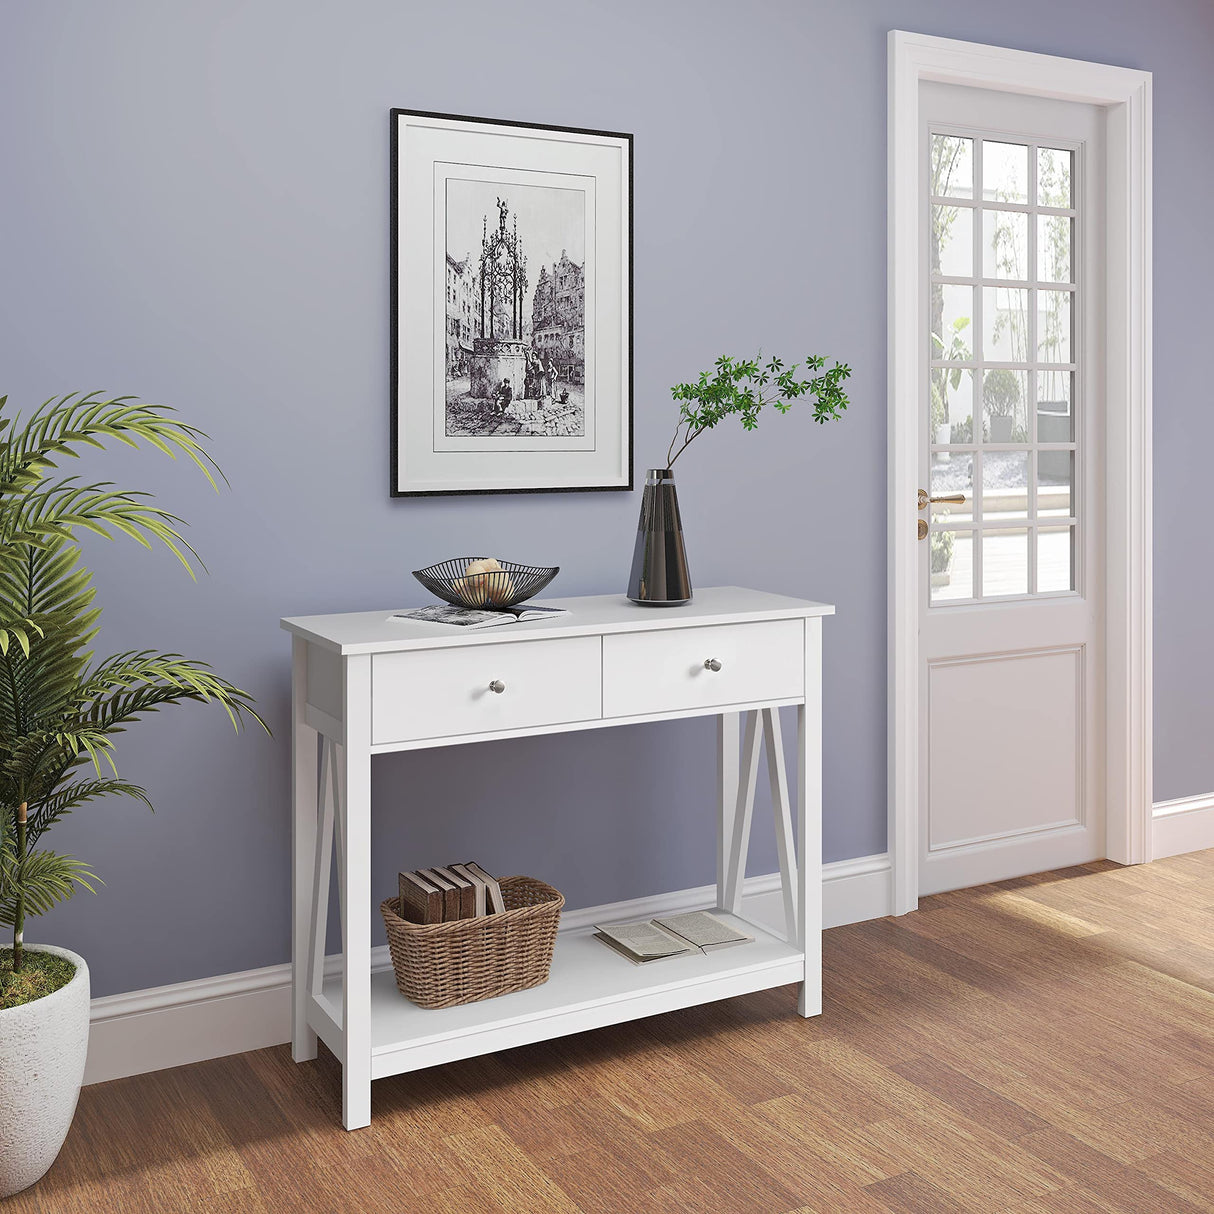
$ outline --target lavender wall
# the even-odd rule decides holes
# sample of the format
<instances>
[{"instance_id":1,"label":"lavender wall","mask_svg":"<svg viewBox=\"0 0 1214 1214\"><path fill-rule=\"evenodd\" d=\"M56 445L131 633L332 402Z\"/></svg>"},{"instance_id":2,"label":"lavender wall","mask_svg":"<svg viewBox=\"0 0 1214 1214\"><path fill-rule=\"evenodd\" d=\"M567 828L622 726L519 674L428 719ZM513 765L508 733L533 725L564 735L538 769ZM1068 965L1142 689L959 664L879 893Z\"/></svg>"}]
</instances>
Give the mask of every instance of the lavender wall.
<instances>
[{"instance_id":1,"label":"lavender wall","mask_svg":"<svg viewBox=\"0 0 1214 1214\"><path fill-rule=\"evenodd\" d=\"M25 408L53 393L97 386L172 403L209 432L234 489L216 498L192 474L157 457L101 457L89 469L154 492L188 519L211 572L195 586L166 558L128 545L89 545L104 606L102 647L162 646L205 658L258 696L277 737L233 736L220 713L193 706L149 720L121 742L122 772L146 782L159 813L120 803L91 807L57 829L57 845L92 860L108 885L61 908L32 932L87 954L98 995L274 963L288 957L287 644L278 616L419 602L409 569L450 554L477 549L562 564L562 594L623 589L639 494L391 501L387 494L387 110L402 106L635 132L636 462L642 470L663 449L674 412L666 389L725 351L826 352L854 365L852 412L826 431L795 415L706 439L679 470L697 581L746 583L838 603L826 626L825 855L832 860L882 851L885 831L885 32L893 26L1153 69L1156 74L1157 795L1168 797L1214 789L1214 764L1205 736L1214 702L1208 615L1214 593L1203 482L1213 439L1205 291L1214 269L1204 205L1214 194L1207 135L1214 113L1214 14L1206 0L1107 0L911 3L527 0L520 5L258 0L166 5L156 0L0 0L0 387ZM488 745L478 752L437 751L375 762L376 890L390 891L396 869L475 851L487 866L548 876L578 906L711 879L712 726L697 722ZM762 841L751 871L775 867L770 840Z\"/></svg>"}]
</instances>

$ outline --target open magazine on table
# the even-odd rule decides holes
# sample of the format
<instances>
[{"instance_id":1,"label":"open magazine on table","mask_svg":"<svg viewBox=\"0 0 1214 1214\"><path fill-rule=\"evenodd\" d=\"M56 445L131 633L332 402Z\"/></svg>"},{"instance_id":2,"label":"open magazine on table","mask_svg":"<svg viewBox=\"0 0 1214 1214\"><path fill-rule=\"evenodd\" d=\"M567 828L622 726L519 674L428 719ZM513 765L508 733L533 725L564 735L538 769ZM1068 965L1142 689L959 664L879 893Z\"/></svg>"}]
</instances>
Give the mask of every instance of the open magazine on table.
<instances>
[{"instance_id":1,"label":"open magazine on table","mask_svg":"<svg viewBox=\"0 0 1214 1214\"><path fill-rule=\"evenodd\" d=\"M443 604L438 604L411 610L392 613L388 619L393 621L414 620L477 629L550 618L570 614L568 609L524 603L509 607L489 609L469 608Z\"/></svg>"}]
</instances>

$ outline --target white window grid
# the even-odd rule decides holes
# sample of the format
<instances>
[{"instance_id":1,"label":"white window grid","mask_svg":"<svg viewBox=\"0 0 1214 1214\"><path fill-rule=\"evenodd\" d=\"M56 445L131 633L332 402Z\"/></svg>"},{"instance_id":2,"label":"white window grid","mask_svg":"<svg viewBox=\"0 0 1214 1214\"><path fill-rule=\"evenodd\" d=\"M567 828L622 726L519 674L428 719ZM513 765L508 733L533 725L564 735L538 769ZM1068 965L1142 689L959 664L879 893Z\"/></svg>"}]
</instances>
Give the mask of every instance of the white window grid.
<instances>
[{"instance_id":1,"label":"white window grid","mask_svg":"<svg viewBox=\"0 0 1214 1214\"><path fill-rule=\"evenodd\" d=\"M1082 594L1082 498L1084 474L1081 433L1084 427L1082 359L1083 307L1082 223L1083 175L1082 143L1051 137L1039 137L932 122L926 144L930 163L932 135L958 137L971 140L971 198L927 194L925 225L930 238L933 206L948 206L971 211L972 273L969 277L930 273L929 285L972 287L973 309L970 325L972 348L982 353L985 288L1011 288L1028 290L1026 353L1033 356L1021 362L974 357L964 361L930 357L923 416L929 431L924 485L931 491L931 457L941 452L971 458L972 487L966 494L969 519L953 521L948 510L929 507L929 537L923 545L930 550L930 534L944 531L972 538L972 595L964 597L932 599L929 576L926 580L929 607L942 609L984 602L1069 597ZM984 373L999 369L1025 372L1028 386L1026 403L1027 443L999 443L982 440ZM970 371L973 385L970 443L937 443L931 426L930 371L941 369ZM1027 453L1028 485L1025 515L1016 518L983 518L982 454L1000 451ZM1023 280L983 276L985 211L1018 212L1028 215L1027 278ZM983 593L983 536L1000 532L1027 533L1027 593L993 596ZM1028 148L1027 203L1016 203L983 198L983 140ZM1040 373L1070 373L1071 441L1042 443L1038 438L1037 378ZM1040 290L1070 293L1070 362L1047 362L1037 357L1038 298ZM1037 222L1043 216L1069 217L1071 224L1071 282L1041 282L1037 274ZM1069 515L1038 514L1038 454L1054 451L1072 453L1071 511ZM1059 591L1038 591L1038 537L1041 530L1071 529L1071 589ZM1071 152L1070 207L1051 207L1037 204L1038 149L1043 148Z\"/></svg>"}]
</instances>

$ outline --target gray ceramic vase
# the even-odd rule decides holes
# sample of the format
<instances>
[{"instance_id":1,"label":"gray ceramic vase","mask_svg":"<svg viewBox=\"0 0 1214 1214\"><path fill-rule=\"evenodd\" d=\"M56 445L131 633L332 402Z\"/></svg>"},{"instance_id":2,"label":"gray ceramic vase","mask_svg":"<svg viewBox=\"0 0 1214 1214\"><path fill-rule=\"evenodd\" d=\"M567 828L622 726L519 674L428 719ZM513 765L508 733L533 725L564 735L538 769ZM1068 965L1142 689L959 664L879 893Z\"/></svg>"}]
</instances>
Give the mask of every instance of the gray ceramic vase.
<instances>
[{"instance_id":1,"label":"gray ceramic vase","mask_svg":"<svg viewBox=\"0 0 1214 1214\"><path fill-rule=\"evenodd\" d=\"M678 606L689 602L693 593L688 569L675 483L671 469L648 469L646 477L628 590L629 599L643 606Z\"/></svg>"}]
</instances>

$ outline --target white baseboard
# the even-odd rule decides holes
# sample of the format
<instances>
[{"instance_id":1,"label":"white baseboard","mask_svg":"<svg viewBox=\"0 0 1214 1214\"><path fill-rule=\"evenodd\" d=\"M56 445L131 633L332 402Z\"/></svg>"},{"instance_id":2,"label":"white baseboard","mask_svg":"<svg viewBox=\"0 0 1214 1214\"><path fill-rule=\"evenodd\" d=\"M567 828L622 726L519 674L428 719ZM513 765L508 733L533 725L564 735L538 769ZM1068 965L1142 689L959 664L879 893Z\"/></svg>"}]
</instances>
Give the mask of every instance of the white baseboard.
<instances>
[{"instance_id":1,"label":"white baseboard","mask_svg":"<svg viewBox=\"0 0 1214 1214\"><path fill-rule=\"evenodd\" d=\"M890 858L887 853L825 864L823 875L823 926L830 928L893 915L892 879Z\"/></svg>"},{"instance_id":2,"label":"white baseboard","mask_svg":"<svg viewBox=\"0 0 1214 1214\"><path fill-rule=\"evenodd\" d=\"M1201 795L1154 803L1152 819L1152 859L1159 859L1214 847L1214 792Z\"/></svg>"},{"instance_id":3,"label":"white baseboard","mask_svg":"<svg viewBox=\"0 0 1214 1214\"><path fill-rule=\"evenodd\" d=\"M272 1046L289 1041L291 1016L290 965L281 965L94 999L85 1083L90 1084ZM890 867L887 854L826 864L823 873L824 926L831 927L891 914ZM562 915L561 930L574 930L603 920L650 917L703 907L714 901L715 887L703 887L573 911ZM779 873L748 878L745 884L745 911L762 924L782 925ZM386 945L372 951L372 965L377 970L391 966ZM328 958L329 966L339 965L339 958Z\"/></svg>"},{"instance_id":4,"label":"white baseboard","mask_svg":"<svg viewBox=\"0 0 1214 1214\"><path fill-rule=\"evenodd\" d=\"M84 1080L85 1085L261 1048L289 1040L291 1013L290 966L285 964L93 999L91 1007L90 1037Z\"/></svg>"}]
</instances>

